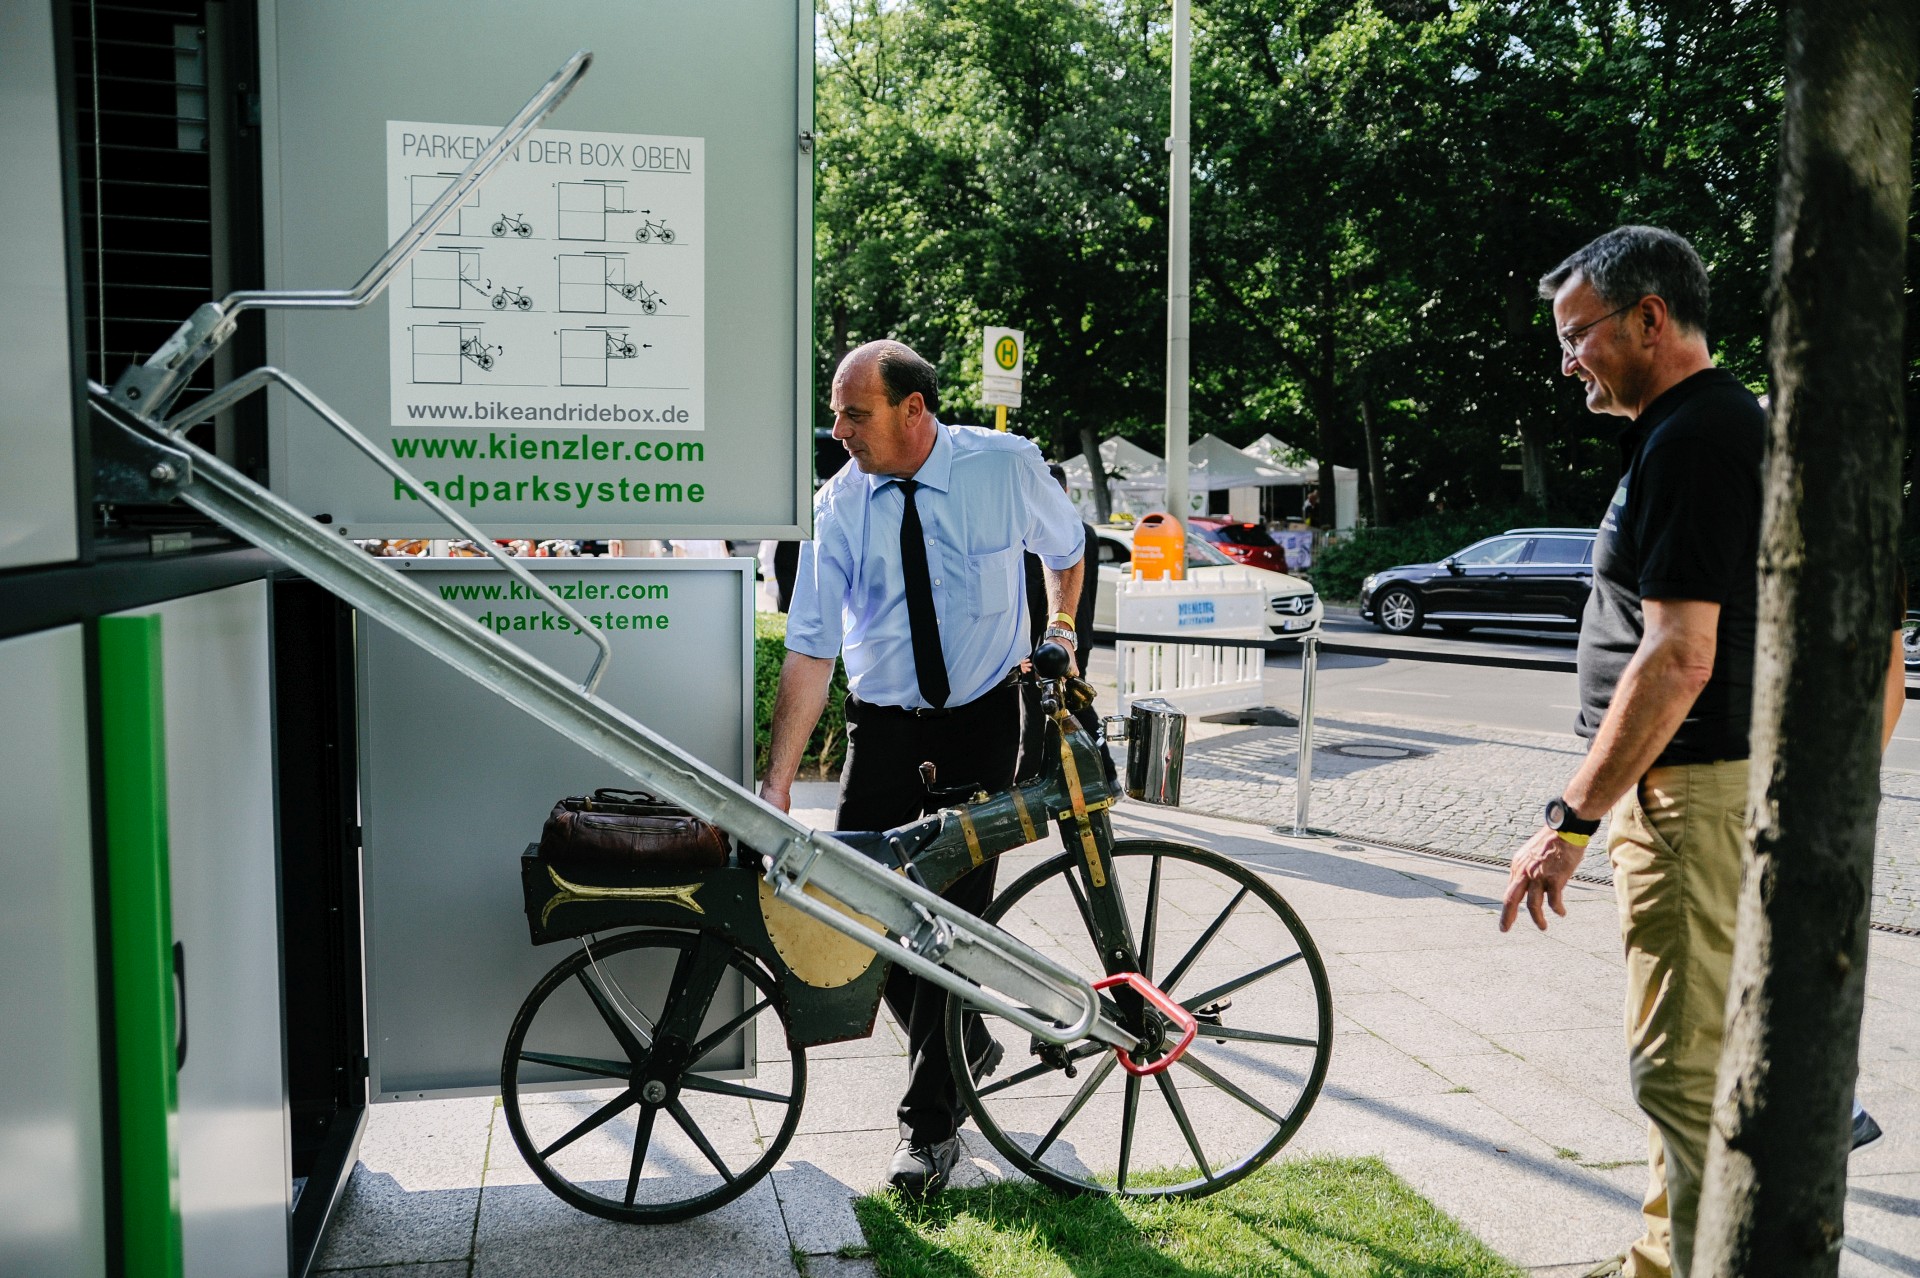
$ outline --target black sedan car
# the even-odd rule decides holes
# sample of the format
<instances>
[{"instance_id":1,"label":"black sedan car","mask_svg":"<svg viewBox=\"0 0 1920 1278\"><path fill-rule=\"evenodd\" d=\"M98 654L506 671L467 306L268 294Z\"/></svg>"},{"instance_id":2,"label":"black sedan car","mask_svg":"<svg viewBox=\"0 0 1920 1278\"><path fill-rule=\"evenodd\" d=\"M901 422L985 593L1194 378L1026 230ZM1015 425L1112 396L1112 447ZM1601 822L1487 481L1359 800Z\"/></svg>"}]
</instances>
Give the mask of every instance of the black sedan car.
<instances>
[{"instance_id":1,"label":"black sedan car","mask_svg":"<svg viewBox=\"0 0 1920 1278\"><path fill-rule=\"evenodd\" d=\"M1521 626L1529 628L1578 628L1591 586L1594 530L1569 528L1518 528L1482 540L1436 563L1396 566L1368 576L1361 585L1360 614L1390 634L1416 633L1430 620L1447 633L1460 633L1481 626Z\"/></svg>"}]
</instances>

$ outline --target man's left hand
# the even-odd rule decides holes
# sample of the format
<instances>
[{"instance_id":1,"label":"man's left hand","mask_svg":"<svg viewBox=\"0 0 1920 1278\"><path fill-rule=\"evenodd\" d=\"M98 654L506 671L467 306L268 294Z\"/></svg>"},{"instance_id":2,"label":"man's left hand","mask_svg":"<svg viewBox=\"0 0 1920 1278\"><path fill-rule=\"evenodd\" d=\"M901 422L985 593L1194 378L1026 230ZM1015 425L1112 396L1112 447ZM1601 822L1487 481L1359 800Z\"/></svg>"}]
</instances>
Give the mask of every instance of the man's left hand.
<instances>
[{"instance_id":1,"label":"man's left hand","mask_svg":"<svg viewBox=\"0 0 1920 1278\"><path fill-rule=\"evenodd\" d=\"M1543 826L1513 857L1499 924L1500 931L1507 932L1515 922L1523 898L1537 929L1547 930L1547 921L1542 905L1542 900L1562 917L1566 917L1563 895L1565 886L1584 859L1586 849L1567 842L1553 829Z\"/></svg>"}]
</instances>

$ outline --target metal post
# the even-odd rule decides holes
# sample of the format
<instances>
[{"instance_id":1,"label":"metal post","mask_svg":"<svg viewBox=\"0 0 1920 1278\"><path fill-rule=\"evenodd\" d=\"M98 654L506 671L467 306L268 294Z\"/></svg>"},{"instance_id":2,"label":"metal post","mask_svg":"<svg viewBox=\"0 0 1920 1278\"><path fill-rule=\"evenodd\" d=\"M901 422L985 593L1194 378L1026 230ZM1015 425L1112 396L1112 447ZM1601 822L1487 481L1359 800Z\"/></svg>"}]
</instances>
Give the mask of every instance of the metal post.
<instances>
[{"instance_id":1,"label":"metal post","mask_svg":"<svg viewBox=\"0 0 1920 1278\"><path fill-rule=\"evenodd\" d=\"M1170 154L1168 308L1165 451L1167 511L1184 523L1189 513L1189 420L1188 403L1190 356L1189 323L1190 298L1189 229L1190 177L1190 0L1173 0L1171 132L1165 143Z\"/></svg>"},{"instance_id":2,"label":"metal post","mask_svg":"<svg viewBox=\"0 0 1920 1278\"><path fill-rule=\"evenodd\" d=\"M1317 674L1318 636L1307 636L1302 643L1302 692L1299 718L1296 787L1296 816L1293 833L1297 838L1310 835L1309 821L1314 721L1314 697Z\"/></svg>"}]
</instances>

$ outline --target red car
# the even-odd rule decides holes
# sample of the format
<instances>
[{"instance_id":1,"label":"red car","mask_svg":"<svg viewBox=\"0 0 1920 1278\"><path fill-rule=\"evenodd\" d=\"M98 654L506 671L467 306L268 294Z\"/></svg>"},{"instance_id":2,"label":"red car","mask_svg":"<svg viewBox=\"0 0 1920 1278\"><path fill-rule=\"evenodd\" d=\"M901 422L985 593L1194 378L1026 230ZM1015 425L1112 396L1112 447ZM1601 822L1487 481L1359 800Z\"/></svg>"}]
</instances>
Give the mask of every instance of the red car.
<instances>
[{"instance_id":1,"label":"red car","mask_svg":"<svg viewBox=\"0 0 1920 1278\"><path fill-rule=\"evenodd\" d=\"M1290 571L1284 548L1277 544L1262 525L1228 520L1222 518L1193 516L1188 521L1189 528L1238 563L1284 573Z\"/></svg>"}]
</instances>

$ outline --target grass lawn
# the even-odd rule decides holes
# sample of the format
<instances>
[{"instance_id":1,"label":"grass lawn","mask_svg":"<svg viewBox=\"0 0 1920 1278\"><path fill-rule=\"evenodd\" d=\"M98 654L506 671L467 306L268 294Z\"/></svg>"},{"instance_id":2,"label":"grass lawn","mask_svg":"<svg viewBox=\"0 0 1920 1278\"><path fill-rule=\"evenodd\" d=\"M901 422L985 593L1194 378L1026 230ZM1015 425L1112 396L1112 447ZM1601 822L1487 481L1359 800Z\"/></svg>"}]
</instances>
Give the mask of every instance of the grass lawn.
<instances>
[{"instance_id":1,"label":"grass lawn","mask_svg":"<svg viewBox=\"0 0 1920 1278\"><path fill-rule=\"evenodd\" d=\"M1065 1198L1027 1182L946 1192L926 1204L906 1201L889 1192L859 1199L854 1206L882 1278L1263 1278L1290 1275L1336 1278L1363 1275L1420 1278L1517 1278L1518 1271L1406 1185L1377 1159L1314 1158L1274 1165L1209 1198L1173 1202L1122 1201L1096 1197Z\"/></svg>"}]
</instances>

